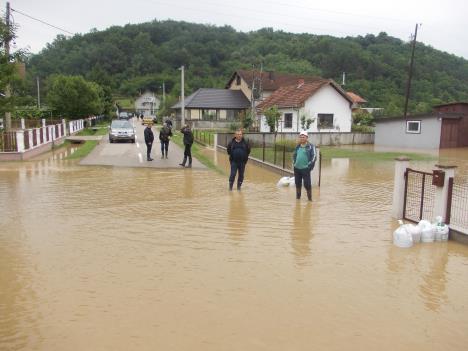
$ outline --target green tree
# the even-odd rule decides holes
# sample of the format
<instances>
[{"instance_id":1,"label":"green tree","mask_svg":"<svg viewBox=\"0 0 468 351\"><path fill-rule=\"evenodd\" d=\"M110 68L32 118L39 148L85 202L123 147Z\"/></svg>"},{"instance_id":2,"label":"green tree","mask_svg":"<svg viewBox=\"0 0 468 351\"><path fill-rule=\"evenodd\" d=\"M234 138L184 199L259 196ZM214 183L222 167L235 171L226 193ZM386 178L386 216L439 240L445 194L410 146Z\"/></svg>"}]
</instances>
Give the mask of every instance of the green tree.
<instances>
[{"instance_id":1,"label":"green tree","mask_svg":"<svg viewBox=\"0 0 468 351\"><path fill-rule=\"evenodd\" d=\"M278 122L280 118L281 114L278 110L277 106L273 106L264 111L264 114L266 118L266 122L270 129L270 132L273 133L277 130L278 126Z\"/></svg>"},{"instance_id":2,"label":"green tree","mask_svg":"<svg viewBox=\"0 0 468 351\"><path fill-rule=\"evenodd\" d=\"M105 94L100 86L95 83L87 81L81 76L71 76L57 75L51 77L47 83L48 86L47 101L49 105L53 110L58 115L72 119L76 119L96 114L101 114L104 109L104 105L103 98Z\"/></svg>"}]
</instances>

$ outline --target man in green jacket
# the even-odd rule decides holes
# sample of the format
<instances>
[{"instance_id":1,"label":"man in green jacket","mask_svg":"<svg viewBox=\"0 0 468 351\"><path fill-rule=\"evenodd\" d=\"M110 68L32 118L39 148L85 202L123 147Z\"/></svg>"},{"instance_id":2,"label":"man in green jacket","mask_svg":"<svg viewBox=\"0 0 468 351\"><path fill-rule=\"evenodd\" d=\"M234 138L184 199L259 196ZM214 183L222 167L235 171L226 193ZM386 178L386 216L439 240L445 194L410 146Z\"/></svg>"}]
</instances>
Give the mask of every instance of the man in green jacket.
<instances>
[{"instance_id":1,"label":"man in green jacket","mask_svg":"<svg viewBox=\"0 0 468 351\"><path fill-rule=\"evenodd\" d=\"M301 194L302 182L307 192L308 201L312 201L311 176L311 172L315 165L316 157L316 150L315 146L308 141L308 133L305 131L301 131L299 135L299 142L293 154L293 161L294 171L296 190L296 199L301 199Z\"/></svg>"}]
</instances>

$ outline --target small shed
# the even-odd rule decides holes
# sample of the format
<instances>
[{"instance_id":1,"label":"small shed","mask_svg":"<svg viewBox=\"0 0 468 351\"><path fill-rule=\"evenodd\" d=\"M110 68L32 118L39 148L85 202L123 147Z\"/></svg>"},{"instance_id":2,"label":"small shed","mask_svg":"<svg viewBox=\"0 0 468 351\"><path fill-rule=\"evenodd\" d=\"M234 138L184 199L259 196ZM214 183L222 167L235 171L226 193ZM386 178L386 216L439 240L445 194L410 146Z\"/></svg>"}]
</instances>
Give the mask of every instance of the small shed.
<instances>
[{"instance_id":1,"label":"small shed","mask_svg":"<svg viewBox=\"0 0 468 351\"><path fill-rule=\"evenodd\" d=\"M375 146L381 146L427 149L452 148L468 146L468 103L460 102L434 106L431 113L415 115L394 117L382 117L376 119L375 136Z\"/></svg>"}]
</instances>

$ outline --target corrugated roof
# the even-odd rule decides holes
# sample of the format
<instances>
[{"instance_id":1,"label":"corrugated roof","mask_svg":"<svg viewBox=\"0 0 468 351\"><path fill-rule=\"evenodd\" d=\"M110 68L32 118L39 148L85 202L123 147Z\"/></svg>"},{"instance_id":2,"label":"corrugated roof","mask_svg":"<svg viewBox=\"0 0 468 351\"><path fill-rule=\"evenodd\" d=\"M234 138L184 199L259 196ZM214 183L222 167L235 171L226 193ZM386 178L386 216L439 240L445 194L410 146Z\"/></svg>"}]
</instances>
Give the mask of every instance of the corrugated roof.
<instances>
[{"instance_id":1,"label":"corrugated roof","mask_svg":"<svg viewBox=\"0 0 468 351\"><path fill-rule=\"evenodd\" d=\"M205 88L199 88L196 92L185 98L184 103L186 108L220 109L245 109L250 107L250 102L240 90L217 89ZM181 109L181 102L179 102L171 107L174 109Z\"/></svg>"},{"instance_id":2,"label":"corrugated roof","mask_svg":"<svg viewBox=\"0 0 468 351\"><path fill-rule=\"evenodd\" d=\"M343 89L332 80L326 79L322 79L313 83L302 83L281 87L273 93L257 106L258 109L263 110L276 105L279 108L289 108L293 107L296 108L302 106L307 99L324 86L329 85L331 86L346 99L351 103L353 102Z\"/></svg>"},{"instance_id":3,"label":"corrugated roof","mask_svg":"<svg viewBox=\"0 0 468 351\"><path fill-rule=\"evenodd\" d=\"M271 71L262 72L254 70L238 70L232 74L232 75L226 86L227 89L238 74L248 85L251 89L253 79L261 80L262 89L268 91L273 91L285 86L296 84L299 80L303 80L307 83L312 83L318 81L323 80L323 78L316 76L312 76L282 73Z\"/></svg>"}]
</instances>

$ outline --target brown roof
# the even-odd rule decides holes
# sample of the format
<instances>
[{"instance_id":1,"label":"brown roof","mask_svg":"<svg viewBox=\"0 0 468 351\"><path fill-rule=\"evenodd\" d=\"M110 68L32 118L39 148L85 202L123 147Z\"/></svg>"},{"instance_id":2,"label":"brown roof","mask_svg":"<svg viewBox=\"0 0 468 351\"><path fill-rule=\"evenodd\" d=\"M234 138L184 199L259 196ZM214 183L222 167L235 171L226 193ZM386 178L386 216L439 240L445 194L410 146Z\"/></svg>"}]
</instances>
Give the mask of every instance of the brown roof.
<instances>
[{"instance_id":1,"label":"brown roof","mask_svg":"<svg viewBox=\"0 0 468 351\"><path fill-rule=\"evenodd\" d=\"M318 81L323 80L323 78L315 76L309 76L293 74L288 74L276 72L271 71L263 72L252 70L238 70L234 72L226 85L228 89L231 83L235 78L238 74L248 85L251 89L254 76L256 80L261 78L262 89L268 91L274 91L281 87L296 84L299 80L303 79L306 83L310 83Z\"/></svg>"},{"instance_id":2,"label":"brown roof","mask_svg":"<svg viewBox=\"0 0 468 351\"><path fill-rule=\"evenodd\" d=\"M358 95L352 92L348 91L347 93L350 98L352 99L353 103L358 103L356 104L363 103L367 103L367 101L365 99Z\"/></svg>"},{"instance_id":3,"label":"brown roof","mask_svg":"<svg viewBox=\"0 0 468 351\"><path fill-rule=\"evenodd\" d=\"M301 83L282 87L278 89L257 106L257 108L263 111L269 107L276 106L279 108L296 108L302 106L307 99L324 86L329 85L333 87L339 93L352 104L352 100L340 86L331 79L322 79L312 83Z\"/></svg>"}]
</instances>

